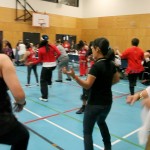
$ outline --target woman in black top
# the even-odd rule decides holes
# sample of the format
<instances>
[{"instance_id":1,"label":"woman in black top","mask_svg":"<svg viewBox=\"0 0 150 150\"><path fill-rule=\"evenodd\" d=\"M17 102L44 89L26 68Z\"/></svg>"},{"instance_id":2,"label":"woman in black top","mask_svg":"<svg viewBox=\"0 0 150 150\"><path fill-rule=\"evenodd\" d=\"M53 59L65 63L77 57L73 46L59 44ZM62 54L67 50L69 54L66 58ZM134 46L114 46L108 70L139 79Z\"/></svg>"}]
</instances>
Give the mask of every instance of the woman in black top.
<instances>
[{"instance_id":1,"label":"woman in black top","mask_svg":"<svg viewBox=\"0 0 150 150\"><path fill-rule=\"evenodd\" d=\"M104 149L107 150L111 150L111 139L110 135L109 130L105 121L107 116L110 111L112 103L112 95L111 86L119 81L119 74L116 70L115 64L112 60L111 55L112 51L109 47L109 41L105 38L98 38L94 40L92 50L93 56L95 60L95 64L94 64L89 72L86 80L83 80L76 76L74 71L72 68L69 72L64 68L63 72L68 74L74 78L79 85L86 89L89 89L89 94L87 104L85 109L83 125L84 131L84 144L85 150L93 150L93 143L92 134L95 123L97 122L98 125L103 139L104 145Z\"/></svg>"},{"instance_id":2,"label":"woman in black top","mask_svg":"<svg viewBox=\"0 0 150 150\"><path fill-rule=\"evenodd\" d=\"M1 143L4 144L11 145L11 150L27 150L28 143L29 137L29 133L27 129L16 119L13 113L11 105L11 101L7 91L9 89L13 96L15 100L14 106L14 111L18 112L22 111L25 104L25 94L20 84L16 74L15 69L11 61L7 55L3 54L0 54L0 100L0 145ZM1 53L1 49L0 52Z\"/></svg>"}]
</instances>

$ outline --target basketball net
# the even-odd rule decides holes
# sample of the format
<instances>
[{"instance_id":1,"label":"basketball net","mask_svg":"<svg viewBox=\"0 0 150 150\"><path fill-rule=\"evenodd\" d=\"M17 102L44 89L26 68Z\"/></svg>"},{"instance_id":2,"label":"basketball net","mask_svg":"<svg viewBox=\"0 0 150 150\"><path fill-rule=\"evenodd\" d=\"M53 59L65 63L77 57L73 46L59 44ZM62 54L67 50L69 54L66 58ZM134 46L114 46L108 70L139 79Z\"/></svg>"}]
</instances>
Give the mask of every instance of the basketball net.
<instances>
[{"instance_id":1,"label":"basketball net","mask_svg":"<svg viewBox=\"0 0 150 150\"><path fill-rule=\"evenodd\" d=\"M46 25L45 20L43 19L39 19L38 22L41 28L43 29Z\"/></svg>"},{"instance_id":2,"label":"basketball net","mask_svg":"<svg viewBox=\"0 0 150 150\"><path fill-rule=\"evenodd\" d=\"M42 29L45 28L46 23L45 25L45 23L40 23L40 25Z\"/></svg>"}]
</instances>

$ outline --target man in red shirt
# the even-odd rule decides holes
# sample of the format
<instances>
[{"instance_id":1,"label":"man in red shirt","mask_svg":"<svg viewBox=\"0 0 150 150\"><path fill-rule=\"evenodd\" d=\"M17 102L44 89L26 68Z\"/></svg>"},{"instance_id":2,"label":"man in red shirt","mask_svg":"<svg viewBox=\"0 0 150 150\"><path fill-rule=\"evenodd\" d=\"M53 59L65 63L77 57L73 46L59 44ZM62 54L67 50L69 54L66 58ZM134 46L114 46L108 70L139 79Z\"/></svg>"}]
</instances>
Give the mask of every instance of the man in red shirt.
<instances>
[{"instance_id":1,"label":"man in red shirt","mask_svg":"<svg viewBox=\"0 0 150 150\"><path fill-rule=\"evenodd\" d=\"M143 68L142 62L144 58L144 51L140 48L138 47L139 43L139 39L135 38L133 38L131 42L132 46L132 47L126 49L122 54L118 51L117 52L121 57L123 59L127 59L128 65L126 69L126 73L128 74L129 86L130 91L131 95L134 95L134 86L136 86L137 77L138 77L140 73L144 71L144 66Z\"/></svg>"}]
</instances>

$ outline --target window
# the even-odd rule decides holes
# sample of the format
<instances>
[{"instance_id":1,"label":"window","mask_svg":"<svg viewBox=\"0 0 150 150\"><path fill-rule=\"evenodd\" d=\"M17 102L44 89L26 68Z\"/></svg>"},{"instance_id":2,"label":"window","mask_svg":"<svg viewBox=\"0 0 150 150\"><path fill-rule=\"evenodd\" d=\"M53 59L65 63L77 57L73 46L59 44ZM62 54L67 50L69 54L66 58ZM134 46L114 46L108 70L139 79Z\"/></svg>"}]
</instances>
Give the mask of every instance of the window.
<instances>
[{"instance_id":1,"label":"window","mask_svg":"<svg viewBox=\"0 0 150 150\"><path fill-rule=\"evenodd\" d=\"M44 1L56 3L62 4L70 6L79 7L79 0L41 0Z\"/></svg>"},{"instance_id":2,"label":"window","mask_svg":"<svg viewBox=\"0 0 150 150\"><path fill-rule=\"evenodd\" d=\"M41 1L46 1L51 2L58 3L58 0L43 0Z\"/></svg>"},{"instance_id":3,"label":"window","mask_svg":"<svg viewBox=\"0 0 150 150\"><path fill-rule=\"evenodd\" d=\"M58 4L59 3L71 6L78 7L79 5L79 0L58 0Z\"/></svg>"}]
</instances>

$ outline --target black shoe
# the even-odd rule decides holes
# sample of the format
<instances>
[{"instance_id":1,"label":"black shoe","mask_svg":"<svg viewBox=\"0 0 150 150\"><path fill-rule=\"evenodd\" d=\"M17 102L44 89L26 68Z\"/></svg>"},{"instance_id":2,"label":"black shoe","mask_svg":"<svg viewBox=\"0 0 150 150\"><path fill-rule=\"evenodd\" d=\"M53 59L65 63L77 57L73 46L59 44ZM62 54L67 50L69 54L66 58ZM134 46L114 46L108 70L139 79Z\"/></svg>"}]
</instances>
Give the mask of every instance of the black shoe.
<instances>
[{"instance_id":1,"label":"black shoe","mask_svg":"<svg viewBox=\"0 0 150 150\"><path fill-rule=\"evenodd\" d=\"M85 106L83 106L75 113L78 114L82 114L84 111L85 110Z\"/></svg>"},{"instance_id":2,"label":"black shoe","mask_svg":"<svg viewBox=\"0 0 150 150\"><path fill-rule=\"evenodd\" d=\"M66 78L67 81L71 81L71 78Z\"/></svg>"},{"instance_id":3,"label":"black shoe","mask_svg":"<svg viewBox=\"0 0 150 150\"><path fill-rule=\"evenodd\" d=\"M54 80L57 82L62 82L62 80Z\"/></svg>"}]
</instances>

